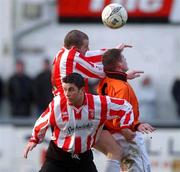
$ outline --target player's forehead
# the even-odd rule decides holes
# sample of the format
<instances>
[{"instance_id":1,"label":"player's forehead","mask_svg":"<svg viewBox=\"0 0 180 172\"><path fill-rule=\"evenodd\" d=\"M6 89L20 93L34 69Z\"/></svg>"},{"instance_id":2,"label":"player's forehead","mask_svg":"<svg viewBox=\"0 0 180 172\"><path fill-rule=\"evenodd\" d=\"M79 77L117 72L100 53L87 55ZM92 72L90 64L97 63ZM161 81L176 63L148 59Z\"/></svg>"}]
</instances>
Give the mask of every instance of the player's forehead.
<instances>
[{"instance_id":1,"label":"player's forehead","mask_svg":"<svg viewBox=\"0 0 180 172\"><path fill-rule=\"evenodd\" d=\"M67 90L72 89L77 89L77 86L75 84L71 83L64 83L62 84L63 88L63 89Z\"/></svg>"}]
</instances>

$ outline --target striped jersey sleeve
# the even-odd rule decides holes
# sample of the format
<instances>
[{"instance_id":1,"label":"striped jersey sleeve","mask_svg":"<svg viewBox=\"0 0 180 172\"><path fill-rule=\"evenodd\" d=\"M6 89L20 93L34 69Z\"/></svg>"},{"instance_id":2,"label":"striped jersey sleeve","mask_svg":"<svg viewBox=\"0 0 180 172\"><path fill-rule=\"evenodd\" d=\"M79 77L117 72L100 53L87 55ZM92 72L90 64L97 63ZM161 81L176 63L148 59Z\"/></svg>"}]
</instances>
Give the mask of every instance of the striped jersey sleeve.
<instances>
[{"instance_id":1,"label":"striped jersey sleeve","mask_svg":"<svg viewBox=\"0 0 180 172\"><path fill-rule=\"evenodd\" d=\"M121 128L129 128L131 124L132 124L134 120L134 116L133 112L132 105L129 103L124 99L120 99L109 97L107 96L108 105L108 109L107 118L110 119L114 118L114 116L117 116L118 119L117 119Z\"/></svg>"},{"instance_id":2,"label":"striped jersey sleeve","mask_svg":"<svg viewBox=\"0 0 180 172\"><path fill-rule=\"evenodd\" d=\"M91 50L86 52L85 56L87 57L91 57L100 55L104 55L102 54L108 49L102 49L98 50Z\"/></svg>"},{"instance_id":3,"label":"striped jersey sleeve","mask_svg":"<svg viewBox=\"0 0 180 172\"><path fill-rule=\"evenodd\" d=\"M87 61L95 63L102 63L102 56L105 52L107 49L99 49L101 50L87 51L85 55L85 56L87 60Z\"/></svg>"},{"instance_id":4,"label":"striped jersey sleeve","mask_svg":"<svg viewBox=\"0 0 180 172\"><path fill-rule=\"evenodd\" d=\"M74 63L75 67L74 65L75 68L74 68L77 72L81 74L85 77L87 78L91 77L92 78L104 78L105 76L105 75L102 63L101 62L97 63L96 64L94 59L94 62L93 62L86 57L85 57L82 55L78 53L77 52L74 59Z\"/></svg>"}]
</instances>

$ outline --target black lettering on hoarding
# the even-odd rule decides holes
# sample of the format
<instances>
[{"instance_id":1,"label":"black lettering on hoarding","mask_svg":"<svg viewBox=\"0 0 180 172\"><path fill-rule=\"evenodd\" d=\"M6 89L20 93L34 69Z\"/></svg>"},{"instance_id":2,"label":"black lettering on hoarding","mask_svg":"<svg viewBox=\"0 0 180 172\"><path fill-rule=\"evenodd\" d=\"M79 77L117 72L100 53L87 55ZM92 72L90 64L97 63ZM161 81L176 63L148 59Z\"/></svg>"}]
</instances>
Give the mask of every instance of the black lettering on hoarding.
<instances>
[{"instance_id":1,"label":"black lettering on hoarding","mask_svg":"<svg viewBox=\"0 0 180 172\"><path fill-rule=\"evenodd\" d=\"M174 149L174 147L175 139L171 138L168 140L168 151L169 155L177 156L180 157L180 149L179 151Z\"/></svg>"}]
</instances>

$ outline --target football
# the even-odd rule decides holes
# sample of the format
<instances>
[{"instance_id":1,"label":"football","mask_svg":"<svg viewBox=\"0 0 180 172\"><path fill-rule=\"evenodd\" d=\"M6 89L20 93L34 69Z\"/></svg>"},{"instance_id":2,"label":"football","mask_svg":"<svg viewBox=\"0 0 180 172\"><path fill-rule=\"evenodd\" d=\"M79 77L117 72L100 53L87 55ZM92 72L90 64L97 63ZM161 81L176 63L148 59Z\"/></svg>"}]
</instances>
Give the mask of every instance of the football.
<instances>
[{"instance_id":1,"label":"football","mask_svg":"<svg viewBox=\"0 0 180 172\"><path fill-rule=\"evenodd\" d=\"M120 28L127 22L128 16L126 9L120 4L116 3L112 3L108 5L103 9L103 10L101 15L103 24L108 27L111 28L115 29Z\"/></svg>"}]
</instances>

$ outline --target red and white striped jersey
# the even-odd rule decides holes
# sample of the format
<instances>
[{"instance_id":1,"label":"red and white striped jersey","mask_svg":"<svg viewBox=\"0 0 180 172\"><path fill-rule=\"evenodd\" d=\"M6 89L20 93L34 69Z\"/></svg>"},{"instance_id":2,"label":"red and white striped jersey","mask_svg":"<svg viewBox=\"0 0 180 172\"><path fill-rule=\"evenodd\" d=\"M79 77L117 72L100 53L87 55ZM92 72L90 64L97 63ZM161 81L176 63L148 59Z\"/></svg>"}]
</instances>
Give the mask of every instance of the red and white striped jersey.
<instances>
[{"instance_id":1,"label":"red and white striped jersey","mask_svg":"<svg viewBox=\"0 0 180 172\"><path fill-rule=\"evenodd\" d=\"M85 78L104 78L105 76L104 69L103 71L103 66L101 61L103 52L105 51L105 49L94 51L88 51L86 56L84 56L78 52L76 48L74 47L69 50L63 47L58 53L55 58L54 60L52 74L51 79L53 87L53 93L56 95L59 91L61 92L62 90L63 92L61 79L69 74L73 73L71 72L76 72L80 74Z\"/></svg>"},{"instance_id":2,"label":"red and white striped jersey","mask_svg":"<svg viewBox=\"0 0 180 172\"><path fill-rule=\"evenodd\" d=\"M82 153L90 149L94 145L100 134L105 121L109 119L119 118L121 127L124 128L128 127L133 122L134 118L132 107L126 100L122 99L113 98L106 96L102 96L89 94L85 94L84 102L82 106L78 108L73 106L68 103L66 98L59 95L55 96L49 106L42 114L36 122L33 131L30 141L37 143L41 143L43 140L46 132L49 126L52 126L53 130L53 134L51 138L57 146L57 147L61 148L65 151L77 154Z\"/></svg>"}]
</instances>

